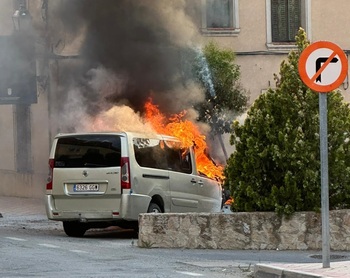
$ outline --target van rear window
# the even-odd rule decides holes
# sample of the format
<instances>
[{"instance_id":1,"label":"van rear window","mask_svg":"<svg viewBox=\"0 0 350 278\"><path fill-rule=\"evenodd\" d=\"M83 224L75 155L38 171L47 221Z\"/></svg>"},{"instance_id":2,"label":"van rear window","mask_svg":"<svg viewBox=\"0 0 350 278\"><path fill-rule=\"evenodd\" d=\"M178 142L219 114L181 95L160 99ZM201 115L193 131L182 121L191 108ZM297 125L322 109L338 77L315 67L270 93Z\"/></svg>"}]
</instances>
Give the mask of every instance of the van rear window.
<instances>
[{"instance_id":1,"label":"van rear window","mask_svg":"<svg viewBox=\"0 0 350 278\"><path fill-rule=\"evenodd\" d=\"M77 136L63 137L58 139L55 155L55 168L63 168L100 167L113 167L120 166L121 154L121 140L119 136L113 135L75 135Z\"/></svg>"}]
</instances>

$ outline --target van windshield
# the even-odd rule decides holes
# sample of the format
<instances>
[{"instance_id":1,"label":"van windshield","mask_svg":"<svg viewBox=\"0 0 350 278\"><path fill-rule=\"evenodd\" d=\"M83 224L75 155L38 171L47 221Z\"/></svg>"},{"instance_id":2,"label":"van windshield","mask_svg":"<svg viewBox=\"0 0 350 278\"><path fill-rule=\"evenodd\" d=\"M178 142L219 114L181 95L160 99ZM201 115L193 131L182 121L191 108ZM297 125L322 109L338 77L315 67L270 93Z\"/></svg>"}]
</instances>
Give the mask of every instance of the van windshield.
<instances>
[{"instance_id":1,"label":"van windshield","mask_svg":"<svg viewBox=\"0 0 350 278\"><path fill-rule=\"evenodd\" d=\"M115 135L75 135L77 136L63 137L58 139L55 155L55 167L60 168L71 168L94 167L113 167L120 166L121 150L121 140L119 136Z\"/></svg>"}]
</instances>

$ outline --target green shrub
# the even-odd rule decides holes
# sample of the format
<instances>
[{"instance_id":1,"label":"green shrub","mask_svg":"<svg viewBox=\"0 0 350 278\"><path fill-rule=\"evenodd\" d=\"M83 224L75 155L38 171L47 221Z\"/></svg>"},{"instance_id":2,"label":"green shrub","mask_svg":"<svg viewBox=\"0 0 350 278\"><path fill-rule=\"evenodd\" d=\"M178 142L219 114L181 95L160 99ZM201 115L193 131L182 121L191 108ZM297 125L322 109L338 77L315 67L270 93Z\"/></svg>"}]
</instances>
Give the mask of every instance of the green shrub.
<instances>
[{"instance_id":1,"label":"green shrub","mask_svg":"<svg viewBox=\"0 0 350 278\"><path fill-rule=\"evenodd\" d=\"M226 179L225 186L230 188L234 201L232 205L232 211L275 211L280 214L290 215L295 211L318 211L321 206L319 112L319 95L306 87L301 81L298 71L298 63L301 52L309 45L304 30L300 29L296 39L298 49L289 53L287 60L281 63L279 76L275 75L276 83L276 89L270 89L256 100L248 112L243 126L234 121L231 136L231 144L235 146L235 151L229 158L225 171ZM350 112L349 105L343 101L341 93L337 91L327 95L328 101L328 135L329 157L329 192L331 209L344 208L350 208L350 154L349 150L350 132Z\"/></svg>"}]
</instances>

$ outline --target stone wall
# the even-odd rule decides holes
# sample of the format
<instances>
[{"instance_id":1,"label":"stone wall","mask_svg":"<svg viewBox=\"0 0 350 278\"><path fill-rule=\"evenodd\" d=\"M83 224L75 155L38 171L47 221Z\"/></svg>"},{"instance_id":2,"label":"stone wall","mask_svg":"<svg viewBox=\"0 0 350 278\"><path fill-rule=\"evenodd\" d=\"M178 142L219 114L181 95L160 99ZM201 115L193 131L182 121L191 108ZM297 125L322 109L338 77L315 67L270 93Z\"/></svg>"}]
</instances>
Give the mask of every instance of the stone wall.
<instances>
[{"instance_id":1,"label":"stone wall","mask_svg":"<svg viewBox=\"0 0 350 278\"><path fill-rule=\"evenodd\" d=\"M197 248L208 249L275 250L322 250L321 214L312 212L298 212L288 219L285 217L278 217L275 213L269 212L242 213L238 213L227 214L221 213L214 214L204 213L176 213L154 214L140 214L139 219L139 233L138 246L150 248L186 248L193 249ZM350 210L338 210L336 211L330 211L330 241L331 249L335 251L350 251Z\"/></svg>"}]
</instances>

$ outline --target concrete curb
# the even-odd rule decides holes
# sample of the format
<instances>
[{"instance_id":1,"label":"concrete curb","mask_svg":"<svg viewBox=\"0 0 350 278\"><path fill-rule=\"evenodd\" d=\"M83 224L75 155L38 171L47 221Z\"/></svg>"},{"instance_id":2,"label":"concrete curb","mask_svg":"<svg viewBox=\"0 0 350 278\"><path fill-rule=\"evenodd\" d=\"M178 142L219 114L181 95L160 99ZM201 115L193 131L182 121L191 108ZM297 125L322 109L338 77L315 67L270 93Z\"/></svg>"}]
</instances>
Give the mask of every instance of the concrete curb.
<instances>
[{"instance_id":1,"label":"concrete curb","mask_svg":"<svg viewBox=\"0 0 350 278\"><path fill-rule=\"evenodd\" d=\"M265 264L256 264L254 268L254 278L282 278L280 277L287 278L319 278L324 277L324 276L316 274L307 273L302 271L297 271L289 270L279 267L269 265Z\"/></svg>"}]
</instances>

